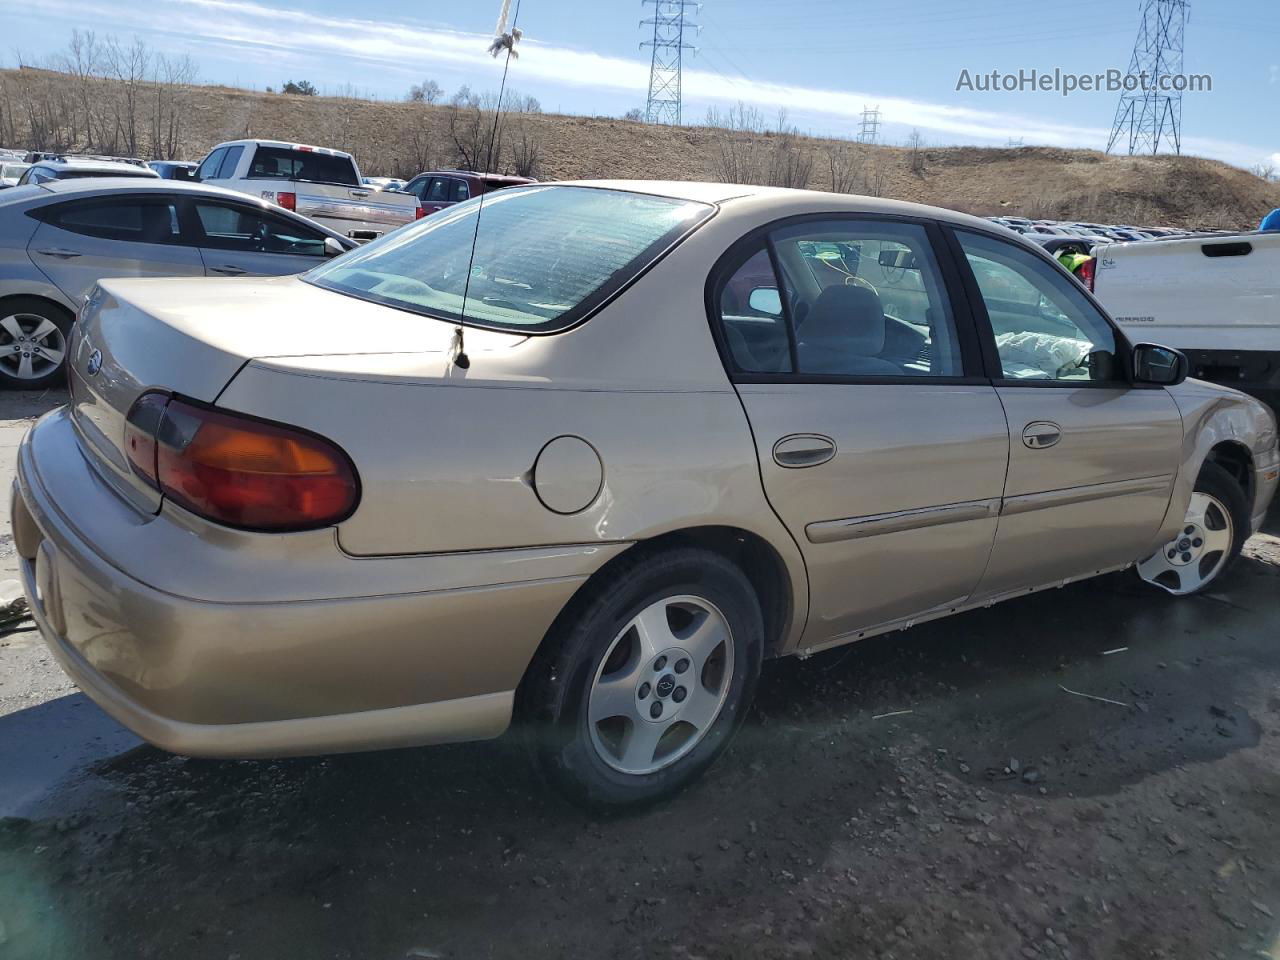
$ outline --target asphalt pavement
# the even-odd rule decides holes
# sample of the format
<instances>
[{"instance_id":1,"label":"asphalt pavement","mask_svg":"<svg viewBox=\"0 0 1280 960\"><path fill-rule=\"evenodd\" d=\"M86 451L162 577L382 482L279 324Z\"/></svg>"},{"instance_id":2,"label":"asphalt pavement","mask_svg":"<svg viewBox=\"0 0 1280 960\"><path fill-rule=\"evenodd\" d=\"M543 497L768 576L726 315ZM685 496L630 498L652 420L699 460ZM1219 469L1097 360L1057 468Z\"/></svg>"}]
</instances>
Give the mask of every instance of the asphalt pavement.
<instances>
[{"instance_id":1,"label":"asphalt pavement","mask_svg":"<svg viewBox=\"0 0 1280 960\"><path fill-rule=\"evenodd\" d=\"M536 780L512 741L285 761L214 762L177 758L140 743L73 689L31 629L0 636L0 958L211 958L636 958L1280 957L1280 617L1280 516L1274 511L1266 532L1250 542L1240 563L1209 595L1179 601L1122 574L1054 590L801 660L770 663L743 734L704 780L667 804L630 816L593 817L563 803ZM0 481L11 477L14 448L32 418L64 400L54 393L0 395ZM17 575L6 516L0 536L0 578Z\"/></svg>"}]
</instances>

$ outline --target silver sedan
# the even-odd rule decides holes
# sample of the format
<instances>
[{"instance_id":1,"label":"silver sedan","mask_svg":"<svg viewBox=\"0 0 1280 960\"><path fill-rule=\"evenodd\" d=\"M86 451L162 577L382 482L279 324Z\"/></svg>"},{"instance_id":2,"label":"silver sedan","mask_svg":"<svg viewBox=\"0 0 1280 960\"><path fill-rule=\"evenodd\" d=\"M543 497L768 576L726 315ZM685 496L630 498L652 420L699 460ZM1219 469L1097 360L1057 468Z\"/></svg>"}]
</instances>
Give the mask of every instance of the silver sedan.
<instances>
[{"instance_id":1,"label":"silver sedan","mask_svg":"<svg viewBox=\"0 0 1280 960\"><path fill-rule=\"evenodd\" d=\"M0 194L0 385L22 388L41 388L61 378L68 333L86 293L101 279L118 277L281 275L301 273L354 246L354 242L307 219L253 197L220 188L155 179L92 178L54 181L9 189Z\"/></svg>"}]
</instances>

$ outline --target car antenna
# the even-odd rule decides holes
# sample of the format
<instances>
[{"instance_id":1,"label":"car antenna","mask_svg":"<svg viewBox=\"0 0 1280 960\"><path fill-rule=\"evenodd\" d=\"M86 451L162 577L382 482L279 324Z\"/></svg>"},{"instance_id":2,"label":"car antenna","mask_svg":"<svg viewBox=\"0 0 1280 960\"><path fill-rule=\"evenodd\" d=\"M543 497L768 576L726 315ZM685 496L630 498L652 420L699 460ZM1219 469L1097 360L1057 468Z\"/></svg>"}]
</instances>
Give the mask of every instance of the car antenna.
<instances>
[{"instance_id":1,"label":"car antenna","mask_svg":"<svg viewBox=\"0 0 1280 960\"><path fill-rule=\"evenodd\" d=\"M482 174L486 176L491 172L494 147L499 126L506 82L511 60L519 57L514 47L523 35L517 26L520 8L520 0L515 0L515 9L510 21L511 30L507 30L508 17L513 0L503 0L495 32L495 37L487 50L496 59L505 49L506 53L498 96L494 111L494 120ZM474 225L473 239L464 286L463 300L453 342L454 349L453 364L464 370L469 368L470 361L465 349L464 339L466 308L478 239L479 228L487 189L482 189Z\"/></svg>"}]
</instances>

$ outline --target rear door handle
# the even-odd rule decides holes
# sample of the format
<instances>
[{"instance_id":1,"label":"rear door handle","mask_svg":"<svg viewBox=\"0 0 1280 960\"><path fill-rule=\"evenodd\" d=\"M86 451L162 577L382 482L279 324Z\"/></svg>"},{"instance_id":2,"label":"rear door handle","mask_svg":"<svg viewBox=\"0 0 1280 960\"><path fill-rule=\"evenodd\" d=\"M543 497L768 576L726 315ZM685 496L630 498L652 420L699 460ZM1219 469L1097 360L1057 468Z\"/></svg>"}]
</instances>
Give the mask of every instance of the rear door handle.
<instances>
[{"instance_id":1,"label":"rear door handle","mask_svg":"<svg viewBox=\"0 0 1280 960\"><path fill-rule=\"evenodd\" d=\"M1025 427L1022 435L1025 446L1031 449L1043 449L1054 446L1061 440L1062 430L1058 424L1047 421L1037 421L1029 424Z\"/></svg>"},{"instance_id":2,"label":"rear door handle","mask_svg":"<svg viewBox=\"0 0 1280 960\"><path fill-rule=\"evenodd\" d=\"M49 248L36 251L43 255L54 257L61 259L69 259L81 256L81 254L77 251L64 248Z\"/></svg>"},{"instance_id":3,"label":"rear door handle","mask_svg":"<svg viewBox=\"0 0 1280 960\"><path fill-rule=\"evenodd\" d=\"M772 452L775 462L784 468L795 469L815 466L828 462L836 455L836 444L831 438L820 435L797 434L782 438L774 444Z\"/></svg>"},{"instance_id":4,"label":"rear door handle","mask_svg":"<svg viewBox=\"0 0 1280 960\"><path fill-rule=\"evenodd\" d=\"M362 199L366 198L371 194L367 191L357 190L351 190L350 195L355 198Z\"/></svg>"},{"instance_id":5,"label":"rear door handle","mask_svg":"<svg viewBox=\"0 0 1280 960\"><path fill-rule=\"evenodd\" d=\"M223 275L232 276L245 275L249 271L234 265L223 265L208 268L213 272Z\"/></svg>"}]
</instances>

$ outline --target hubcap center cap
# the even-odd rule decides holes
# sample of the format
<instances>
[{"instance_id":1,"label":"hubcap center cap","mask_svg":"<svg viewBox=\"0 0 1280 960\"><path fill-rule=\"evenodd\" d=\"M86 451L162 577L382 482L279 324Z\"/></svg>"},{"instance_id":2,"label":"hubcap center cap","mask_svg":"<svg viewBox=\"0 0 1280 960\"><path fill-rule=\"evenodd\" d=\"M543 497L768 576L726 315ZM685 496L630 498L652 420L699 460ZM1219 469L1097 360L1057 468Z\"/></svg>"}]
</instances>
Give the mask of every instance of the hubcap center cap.
<instances>
[{"instance_id":1,"label":"hubcap center cap","mask_svg":"<svg viewBox=\"0 0 1280 960\"><path fill-rule=\"evenodd\" d=\"M656 691L659 697L665 698L671 695L675 688L676 684L672 675L666 674L659 679L656 686Z\"/></svg>"}]
</instances>

